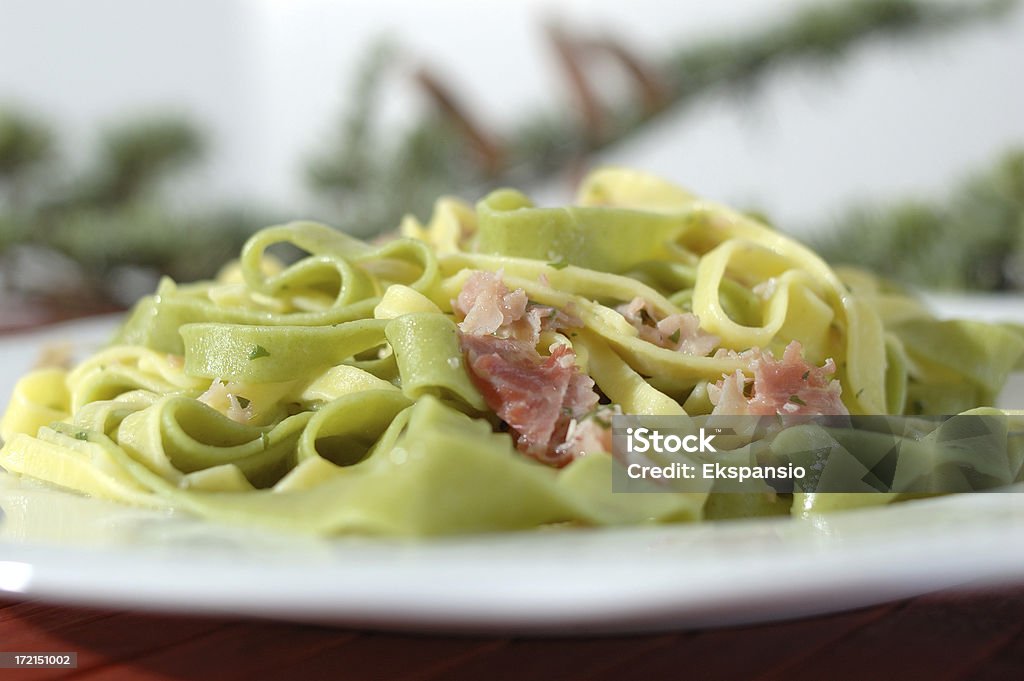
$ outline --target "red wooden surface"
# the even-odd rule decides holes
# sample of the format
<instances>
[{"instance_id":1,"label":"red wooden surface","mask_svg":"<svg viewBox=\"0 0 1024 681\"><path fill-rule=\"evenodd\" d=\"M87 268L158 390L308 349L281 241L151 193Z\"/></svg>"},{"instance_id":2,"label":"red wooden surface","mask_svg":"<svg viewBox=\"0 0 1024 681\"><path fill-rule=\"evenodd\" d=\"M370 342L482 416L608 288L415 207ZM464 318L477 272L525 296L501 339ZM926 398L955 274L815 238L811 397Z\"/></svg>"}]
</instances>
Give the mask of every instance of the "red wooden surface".
<instances>
[{"instance_id":1,"label":"red wooden surface","mask_svg":"<svg viewBox=\"0 0 1024 681\"><path fill-rule=\"evenodd\" d=\"M1024 679L1024 586L948 591L854 612L755 626L628 636L569 638L449 637L363 631L255 620L172 616L64 606L0 597L0 652L78 652L78 669L0 670L0 679L310 679L393 679L406 681L682 679L840 680L883 679ZM74 308L41 312L38 305L0 300L0 331L11 331L81 314Z\"/></svg>"},{"instance_id":2,"label":"red wooden surface","mask_svg":"<svg viewBox=\"0 0 1024 681\"><path fill-rule=\"evenodd\" d=\"M0 599L0 651L78 652L78 669L0 670L0 678L57 679L390 679L406 681L552 679L570 680L667 679L778 679L782 680L905 679L963 680L1024 678L1024 587L963 591L948 591L850 613L756 626L631 636L572 638L453 637L360 631L296 624L233 619L168 616L91 609Z\"/></svg>"}]
</instances>

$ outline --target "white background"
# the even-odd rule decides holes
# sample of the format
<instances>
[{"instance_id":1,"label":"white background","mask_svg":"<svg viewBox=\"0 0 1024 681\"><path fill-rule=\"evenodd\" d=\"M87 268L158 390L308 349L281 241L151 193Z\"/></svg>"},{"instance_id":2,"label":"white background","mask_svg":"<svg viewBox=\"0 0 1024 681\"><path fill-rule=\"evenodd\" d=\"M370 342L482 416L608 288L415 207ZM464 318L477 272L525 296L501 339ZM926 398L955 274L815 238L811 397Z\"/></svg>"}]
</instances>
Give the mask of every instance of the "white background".
<instances>
[{"instance_id":1,"label":"white background","mask_svg":"<svg viewBox=\"0 0 1024 681\"><path fill-rule=\"evenodd\" d=\"M410 65L422 60L445 75L484 123L498 129L531 111L564 109L570 99L541 30L545 18L556 17L579 30L607 30L652 59L700 36L737 32L780 19L801 3L790 0L676 0L599 0L496 2L378 0L372 3L286 0L0 0L0 102L25 106L53 120L72 159L83 159L101 127L136 113L169 109L192 115L208 132L213 145L206 165L185 195L189 201L258 201L295 216L313 210L301 179L304 160L329 139L363 50L382 34L390 34L405 50ZM860 200L942 191L970 169L987 166L1006 146L1024 144L1024 10L1018 9L1010 18L923 40L871 42L835 66L780 73L752 98L703 100L698 108L668 117L640 136L606 154L603 159L655 170L711 197L766 209L780 225L798 231ZM407 76L397 74L390 84L389 124L408 120L423 103ZM556 201L567 189L559 186L543 197Z\"/></svg>"}]
</instances>

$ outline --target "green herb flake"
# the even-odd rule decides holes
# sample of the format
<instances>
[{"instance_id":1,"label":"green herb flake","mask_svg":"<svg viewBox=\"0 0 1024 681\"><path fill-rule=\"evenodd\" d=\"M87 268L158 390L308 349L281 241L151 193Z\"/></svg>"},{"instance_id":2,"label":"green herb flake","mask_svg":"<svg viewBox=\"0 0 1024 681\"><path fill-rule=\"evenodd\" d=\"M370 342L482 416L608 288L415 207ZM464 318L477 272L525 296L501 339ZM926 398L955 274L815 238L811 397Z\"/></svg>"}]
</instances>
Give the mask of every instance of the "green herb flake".
<instances>
[{"instance_id":1,"label":"green herb flake","mask_svg":"<svg viewBox=\"0 0 1024 681\"><path fill-rule=\"evenodd\" d=\"M250 352L248 356L248 360L253 360L264 357L269 357L270 355L266 348L260 345L256 345Z\"/></svg>"},{"instance_id":2,"label":"green herb flake","mask_svg":"<svg viewBox=\"0 0 1024 681\"><path fill-rule=\"evenodd\" d=\"M82 441L88 441L89 437L87 431L78 431L74 433L74 439Z\"/></svg>"},{"instance_id":3,"label":"green herb flake","mask_svg":"<svg viewBox=\"0 0 1024 681\"><path fill-rule=\"evenodd\" d=\"M789 397L789 402L803 406L807 406L807 403L801 398L798 395L794 394Z\"/></svg>"},{"instance_id":4,"label":"green herb flake","mask_svg":"<svg viewBox=\"0 0 1024 681\"><path fill-rule=\"evenodd\" d=\"M863 393L865 389L864 388L859 389L854 397L859 398Z\"/></svg>"},{"instance_id":5,"label":"green herb flake","mask_svg":"<svg viewBox=\"0 0 1024 681\"><path fill-rule=\"evenodd\" d=\"M681 330L677 329L667 338L674 344L679 343L681 334Z\"/></svg>"},{"instance_id":6,"label":"green herb flake","mask_svg":"<svg viewBox=\"0 0 1024 681\"><path fill-rule=\"evenodd\" d=\"M236 399L240 407L243 409L247 408L251 404L251 400L243 396L235 396Z\"/></svg>"},{"instance_id":7,"label":"green herb flake","mask_svg":"<svg viewBox=\"0 0 1024 681\"><path fill-rule=\"evenodd\" d=\"M548 266L554 269L560 270L568 267L569 263L567 259L563 257L557 261L551 262L548 263Z\"/></svg>"},{"instance_id":8,"label":"green herb flake","mask_svg":"<svg viewBox=\"0 0 1024 681\"><path fill-rule=\"evenodd\" d=\"M804 381L808 380L810 372L809 370L808 370L803 373L802 378Z\"/></svg>"}]
</instances>

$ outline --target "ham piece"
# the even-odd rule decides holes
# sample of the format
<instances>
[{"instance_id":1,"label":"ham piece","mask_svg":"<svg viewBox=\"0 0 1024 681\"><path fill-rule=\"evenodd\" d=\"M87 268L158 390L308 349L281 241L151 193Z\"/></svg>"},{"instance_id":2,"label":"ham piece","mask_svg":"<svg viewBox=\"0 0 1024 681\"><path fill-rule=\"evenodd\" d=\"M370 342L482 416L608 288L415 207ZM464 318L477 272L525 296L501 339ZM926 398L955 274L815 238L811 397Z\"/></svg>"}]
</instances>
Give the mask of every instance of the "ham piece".
<instances>
[{"instance_id":1,"label":"ham piece","mask_svg":"<svg viewBox=\"0 0 1024 681\"><path fill-rule=\"evenodd\" d=\"M460 326L460 341L471 377L488 405L509 427L520 451L544 463L558 467L564 466L582 453L579 447L565 446L569 428L596 408L599 399L592 379L578 370L575 363L575 354L569 346L554 343L548 356L543 356L535 349L539 333L551 324L561 329L572 324L572 317L550 307L529 305L522 288L510 292L502 281L500 273L474 272L452 306L465 317Z\"/></svg>"},{"instance_id":2,"label":"ham piece","mask_svg":"<svg viewBox=\"0 0 1024 681\"><path fill-rule=\"evenodd\" d=\"M563 443L556 447L556 451L562 456L568 456L572 458L578 458L589 452L612 452L612 416L622 413L618 405L599 405L594 411L590 412L582 419L570 419Z\"/></svg>"},{"instance_id":3,"label":"ham piece","mask_svg":"<svg viewBox=\"0 0 1024 681\"><path fill-rule=\"evenodd\" d=\"M502 270L495 273L478 271L470 275L456 300L452 301L453 309L464 318L459 327L464 334L477 335L493 335L498 338L522 340L537 345L541 331L582 326L580 320L570 314L552 307L529 302L525 292L520 287L511 292L502 281Z\"/></svg>"},{"instance_id":4,"label":"ham piece","mask_svg":"<svg viewBox=\"0 0 1024 681\"><path fill-rule=\"evenodd\" d=\"M488 272L474 272L467 280L462 290L453 304L454 309L465 317L458 327L465 333L475 335L495 334L502 338L515 337L514 331L519 322L523 320L528 302L526 294L521 288L511 292L504 284L500 270L497 274Z\"/></svg>"},{"instance_id":5,"label":"ham piece","mask_svg":"<svg viewBox=\"0 0 1024 681\"><path fill-rule=\"evenodd\" d=\"M812 366L803 357L801 344L793 340L785 349L781 360L776 360L771 352L754 349L737 355L748 362L747 369L752 379L740 370L709 387L709 396L714 407L712 414L741 415L845 415L849 413L841 399L841 386L838 380L829 379L837 367L830 357L822 367Z\"/></svg>"},{"instance_id":6,"label":"ham piece","mask_svg":"<svg viewBox=\"0 0 1024 681\"><path fill-rule=\"evenodd\" d=\"M706 356L720 343L720 338L701 330L698 316L691 313L671 314L660 320L655 319L650 304L641 297L635 297L629 304L617 306L617 311L631 324L637 329L641 338L661 347L676 350L685 354L697 356Z\"/></svg>"}]
</instances>

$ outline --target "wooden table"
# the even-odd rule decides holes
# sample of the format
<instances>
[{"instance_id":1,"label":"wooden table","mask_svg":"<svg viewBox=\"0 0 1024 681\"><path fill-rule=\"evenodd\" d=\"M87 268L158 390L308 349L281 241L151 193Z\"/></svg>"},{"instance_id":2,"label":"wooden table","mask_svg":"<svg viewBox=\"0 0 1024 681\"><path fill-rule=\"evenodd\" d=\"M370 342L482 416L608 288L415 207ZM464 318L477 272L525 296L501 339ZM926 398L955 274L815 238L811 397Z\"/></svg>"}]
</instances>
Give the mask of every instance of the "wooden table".
<instances>
[{"instance_id":1,"label":"wooden table","mask_svg":"<svg viewBox=\"0 0 1024 681\"><path fill-rule=\"evenodd\" d=\"M267 678L445 680L557 679L561 680L604 679L815 679L1024 679L1024 586L947 591L853 612L764 625L631 636L568 638L459 637L362 631L243 619L171 616L68 606L0 598L0 652L77 652L78 669L0 670L0 679L263 679ZM0 331L26 328L69 314L41 315L36 306L0 301Z\"/></svg>"},{"instance_id":2,"label":"wooden table","mask_svg":"<svg viewBox=\"0 0 1024 681\"><path fill-rule=\"evenodd\" d=\"M757 626L633 636L551 639L434 636L371 632L251 620L166 616L0 600L0 651L78 652L77 670L0 670L0 679L274 679L391 679L407 681L498 680L733 679L827 680L898 679L1024 679L1024 587L991 590L949 591L849 613Z\"/></svg>"}]
</instances>

